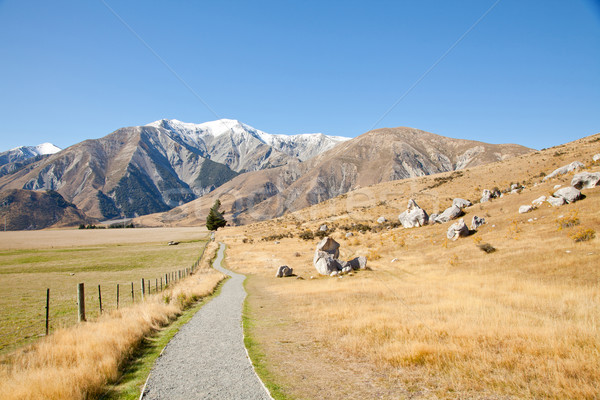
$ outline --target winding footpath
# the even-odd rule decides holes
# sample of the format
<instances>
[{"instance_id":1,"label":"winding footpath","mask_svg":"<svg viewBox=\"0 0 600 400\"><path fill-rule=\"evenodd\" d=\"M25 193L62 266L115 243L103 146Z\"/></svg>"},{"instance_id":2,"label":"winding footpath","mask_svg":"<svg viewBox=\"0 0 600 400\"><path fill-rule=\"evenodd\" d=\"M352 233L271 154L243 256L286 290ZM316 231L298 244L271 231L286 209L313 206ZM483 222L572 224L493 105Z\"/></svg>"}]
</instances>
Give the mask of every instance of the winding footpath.
<instances>
[{"instance_id":1,"label":"winding footpath","mask_svg":"<svg viewBox=\"0 0 600 400\"><path fill-rule=\"evenodd\" d=\"M140 398L148 400L189 400L193 399L270 400L270 396L254 371L243 343L243 335L241 319L242 308L246 293L243 287L244 276L220 267L224 254L225 245L221 243L213 267L231 277L222 287L220 295L202 307L187 324L183 326L166 347L154 366Z\"/></svg>"}]
</instances>

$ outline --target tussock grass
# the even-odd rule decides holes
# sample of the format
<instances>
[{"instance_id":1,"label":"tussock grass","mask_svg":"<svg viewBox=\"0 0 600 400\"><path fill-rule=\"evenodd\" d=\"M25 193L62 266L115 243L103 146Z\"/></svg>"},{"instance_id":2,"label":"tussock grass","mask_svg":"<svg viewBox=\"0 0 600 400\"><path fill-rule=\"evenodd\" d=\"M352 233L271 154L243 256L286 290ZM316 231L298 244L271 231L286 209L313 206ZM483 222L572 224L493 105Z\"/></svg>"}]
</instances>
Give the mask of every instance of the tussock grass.
<instances>
[{"instance_id":1,"label":"tussock grass","mask_svg":"<svg viewBox=\"0 0 600 400\"><path fill-rule=\"evenodd\" d=\"M122 367L140 344L144 338L169 323L187 307L200 298L209 295L224 277L221 273L210 269L201 269L195 274L179 282L160 294L149 296L145 302L111 312L95 321L60 330L37 343L5 357L0 365L0 391L3 399L82 399L93 398L105 392L107 385L119 378Z\"/></svg>"}]
</instances>

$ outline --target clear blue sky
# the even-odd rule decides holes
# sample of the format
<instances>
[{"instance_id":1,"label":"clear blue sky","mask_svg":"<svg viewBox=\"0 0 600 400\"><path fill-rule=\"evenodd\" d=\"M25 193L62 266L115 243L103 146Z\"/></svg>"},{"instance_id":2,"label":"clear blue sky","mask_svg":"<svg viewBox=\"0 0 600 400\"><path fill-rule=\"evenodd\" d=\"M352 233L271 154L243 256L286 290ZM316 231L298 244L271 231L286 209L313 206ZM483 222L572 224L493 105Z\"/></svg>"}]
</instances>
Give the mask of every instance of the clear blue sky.
<instances>
[{"instance_id":1,"label":"clear blue sky","mask_svg":"<svg viewBox=\"0 0 600 400\"><path fill-rule=\"evenodd\" d=\"M314 132L353 137L376 127L410 126L446 136L498 143L514 142L536 148L548 147L600 132L600 4L591 0L501 0L474 28L473 24L495 4L496 0L426 1L156 1L98 0L48 1L0 0L0 117L0 150L50 141L63 148L86 139L101 137L123 126L141 125L164 117L198 123L221 118L234 118L267 132L289 134ZM445 52L472 27L468 34L441 60ZM437 64L417 85L413 86L438 60ZM122 21L140 36L135 36ZM380 119L397 102L396 107Z\"/></svg>"}]
</instances>

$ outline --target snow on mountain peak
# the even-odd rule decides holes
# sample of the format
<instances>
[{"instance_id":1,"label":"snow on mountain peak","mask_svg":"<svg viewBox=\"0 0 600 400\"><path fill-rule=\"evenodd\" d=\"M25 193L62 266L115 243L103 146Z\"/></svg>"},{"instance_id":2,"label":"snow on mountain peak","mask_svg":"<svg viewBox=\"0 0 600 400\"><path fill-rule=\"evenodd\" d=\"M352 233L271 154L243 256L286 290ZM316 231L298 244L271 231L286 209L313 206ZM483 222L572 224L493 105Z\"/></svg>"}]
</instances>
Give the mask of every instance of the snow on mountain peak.
<instances>
[{"instance_id":1,"label":"snow on mountain peak","mask_svg":"<svg viewBox=\"0 0 600 400\"><path fill-rule=\"evenodd\" d=\"M50 143L46 142L38 145L31 149L39 155L43 155L54 154L62 150L58 147Z\"/></svg>"}]
</instances>

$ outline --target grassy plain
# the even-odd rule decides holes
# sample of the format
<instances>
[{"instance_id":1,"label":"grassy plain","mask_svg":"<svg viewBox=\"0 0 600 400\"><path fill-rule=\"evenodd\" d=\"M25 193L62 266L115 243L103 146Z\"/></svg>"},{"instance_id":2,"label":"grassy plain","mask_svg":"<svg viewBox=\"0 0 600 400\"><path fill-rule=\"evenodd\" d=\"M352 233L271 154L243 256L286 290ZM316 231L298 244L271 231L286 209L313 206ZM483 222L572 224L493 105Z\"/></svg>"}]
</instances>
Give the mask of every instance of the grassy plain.
<instances>
[{"instance_id":1,"label":"grassy plain","mask_svg":"<svg viewBox=\"0 0 600 400\"><path fill-rule=\"evenodd\" d=\"M582 190L587 198L558 208L546 204L527 214L518 214L519 207L554 192L555 185L568 186L573 173L543 182L541 178L555 168L577 160L585 162L589 171L600 171L600 165L591 162L592 155L600 152L599 136L500 163L447 174L388 183L362 189L276 220L218 231L217 238L228 244L229 267L249 275L246 315L252 322L247 330L267 375L286 396L299 399L369 399L594 399L599 397L600 363L600 248L598 236L582 243L572 240L577 231L590 228L600 235L600 188ZM525 190L465 209L467 225L475 214L488 222L471 236L454 241L446 240L447 223L412 229L394 228L377 230L376 218L383 216L393 222L406 207L407 199L413 198L430 213L449 207L456 196L477 201L483 188L506 188L515 182L525 183ZM315 231L323 222L335 230L330 235L340 243L342 260L365 254L372 270L338 278L319 277L311 262L317 239L303 241L298 234L307 230ZM375 229L346 238L344 226L363 223ZM274 277L278 265L289 265L303 279ZM478 246L488 243L497 250L489 254ZM574 226L564 226L564 220L579 220Z\"/></svg>"},{"instance_id":2,"label":"grassy plain","mask_svg":"<svg viewBox=\"0 0 600 400\"><path fill-rule=\"evenodd\" d=\"M201 254L207 239L207 230L198 228L166 228L160 229L55 230L38 231L0 232L0 326L0 354L35 340L45 332L45 315L46 289L50 288L50 331L72 325L77 322L76 286L83 281L86 289L86 313L89 319L94 319L99 315L98 285L101 285L103 310L112 310L116 308L116 285L120 285L120 307L132 304L131 285L133 281L135 300L140 301L140 278L150 279L152 292L156 292L156 281L169 272L190 267ZM168 241L181 241L178 246L167 246Z\"/></svg>"}]
</instances>

